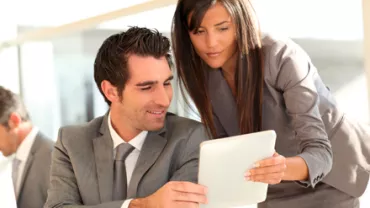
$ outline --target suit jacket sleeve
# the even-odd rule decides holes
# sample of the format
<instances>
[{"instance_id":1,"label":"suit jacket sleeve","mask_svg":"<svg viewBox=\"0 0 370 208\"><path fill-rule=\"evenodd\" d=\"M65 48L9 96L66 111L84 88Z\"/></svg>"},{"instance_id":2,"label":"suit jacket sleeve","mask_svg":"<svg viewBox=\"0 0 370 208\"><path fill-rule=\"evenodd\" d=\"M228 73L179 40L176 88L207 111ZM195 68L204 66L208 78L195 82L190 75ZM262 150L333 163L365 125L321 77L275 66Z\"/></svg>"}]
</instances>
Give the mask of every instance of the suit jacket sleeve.
<instances>
[{"instance_id":1,"label":"suit jacket sleeve","mask_svg":"<svg viewBox=\"0 0 370 208\"><path fill-rule=\"evenodd\" d=\"M173 181L189 181L194 183L198 183L198 170L199 158L200 144L209 138L204 126L202 124L198 124L192 129L191 129L183 149L182 154L178 163L177 168L175 172L172 176L170 180Z\"/></svg>"},{"instance_id":2,"label":"suit jacket sleeve","mask_svg":"<svg viewBox=\"0 0 370 208\"><path fill-rule=\"evenodd\" d=\"M63 139L62 128L59 131L58 139L56 143L53 151L51 168L50 175L50 185L48 191L48 197L46 202L44 208L120 208L124 201L118 201L110 202L92 206L88 206L82 205L83 203L79 193L78 185L76 180L71 162L67 151L63 145Z\"/></svg>"},{"instance_id":3,"label":"suit jacket sleeve","mask_svg":"<svg viewBox=\"0 0 370 208\"><path fill-rule=\"evenodd\" d=\"M327 175L331 169L332 165L332 152L331 147L319 110L319 96L314 84L313 76L318 72L311 66L311 62L307 54L296 44L292 41L288 40L287 42L279 42L275 43L270 52L269 57L269 69L266 73L276 74L275 85L277 89L282 92L286 108L286 111L292 123L295 133L295 137L299 142L299 156L304 159L308 167L309 173L309 177L308 181L302 181L302 185L313 187Z\"/></svg>"}]
</instances>

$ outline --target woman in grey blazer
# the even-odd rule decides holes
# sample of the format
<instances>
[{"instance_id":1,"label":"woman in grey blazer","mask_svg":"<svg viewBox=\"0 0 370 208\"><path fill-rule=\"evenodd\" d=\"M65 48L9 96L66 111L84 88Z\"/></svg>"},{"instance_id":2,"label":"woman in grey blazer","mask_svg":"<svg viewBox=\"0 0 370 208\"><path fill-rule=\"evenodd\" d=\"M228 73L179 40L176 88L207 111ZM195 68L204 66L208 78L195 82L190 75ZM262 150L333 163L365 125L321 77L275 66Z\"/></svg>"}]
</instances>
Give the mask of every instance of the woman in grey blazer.
<instances>
[{"instance_id":1,"label":"woman in grey blazer","mask_svg":"<svg viewBox=\"0 0 370 208\"><path fill-rule=\"evenodd\" d=\"M246 170L245 179L270 184L267 200L258 206L268 208L293 208L297 207L308 208L352 208L359 207L358 197L364 192L368 179L370 143L363 140L363 135L369 131L348 120L336 107L334 99L322 81L306 53L296 44L288 39L280 39L269 36L261 37L256 26L250 3L244 0L179 0L174 17L172 31L173 46L180 83L183 92L187 92L195 103L202 120L214 138L218 138L270 129L276 130L277 135L276 152L272 157L262 161L257 161L254 169Z\"/></svg>"}]
</instances>

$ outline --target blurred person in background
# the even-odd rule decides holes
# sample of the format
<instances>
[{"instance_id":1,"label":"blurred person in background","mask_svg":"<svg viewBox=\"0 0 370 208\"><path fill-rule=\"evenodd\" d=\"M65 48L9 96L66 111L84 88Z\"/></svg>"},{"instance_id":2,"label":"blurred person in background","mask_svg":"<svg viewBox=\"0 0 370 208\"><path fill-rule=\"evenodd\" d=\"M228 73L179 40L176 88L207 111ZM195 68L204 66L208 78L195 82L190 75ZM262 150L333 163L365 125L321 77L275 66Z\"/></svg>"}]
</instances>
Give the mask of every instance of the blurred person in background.
<instances>
[{"instance_id":1,"label":"blurred person in background","mask_svg":"<svg viewBox=\"0 0 370 208\"><path fill-rule=\"evenodd\" d=\"M39 131L37 127L33 126L26 108L18 95L5 88L0 85L0 150L4 156L12 159L12 178L14 190L18 208L38 208L43 207L47 197L47 191L49 183L49 174L51 159L51 155L54 143L51 139L48 138Z\"/></svg>"}]
</instances>

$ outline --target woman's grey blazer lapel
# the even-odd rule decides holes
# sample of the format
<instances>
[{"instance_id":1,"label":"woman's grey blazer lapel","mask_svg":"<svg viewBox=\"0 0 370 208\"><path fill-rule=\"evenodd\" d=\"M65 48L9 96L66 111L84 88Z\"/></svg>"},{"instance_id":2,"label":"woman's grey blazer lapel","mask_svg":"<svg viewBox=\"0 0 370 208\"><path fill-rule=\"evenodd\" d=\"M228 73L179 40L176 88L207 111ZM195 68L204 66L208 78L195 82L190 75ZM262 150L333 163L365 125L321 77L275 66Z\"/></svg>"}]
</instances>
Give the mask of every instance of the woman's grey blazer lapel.
<instances>
[{"instance_id":1,"label":"woman's grey blazer lapel","mask_svg":"<svg viewBox=\"0 0 370 208\"><path fill-rule=\"evenodd\" d=\"M218 121L226 132L228 136L232 136L240 134L240 131L238 123L237 108L235 100L232 94L231 90L223 76L221 70L213 70L208 73L208 80L209 94L211 101L214 113L216 114L216 120L218 117ZM220 130L218 126L218 132ZM216 127L217 129L217 124Z\"/></svg>"}]
</instances>

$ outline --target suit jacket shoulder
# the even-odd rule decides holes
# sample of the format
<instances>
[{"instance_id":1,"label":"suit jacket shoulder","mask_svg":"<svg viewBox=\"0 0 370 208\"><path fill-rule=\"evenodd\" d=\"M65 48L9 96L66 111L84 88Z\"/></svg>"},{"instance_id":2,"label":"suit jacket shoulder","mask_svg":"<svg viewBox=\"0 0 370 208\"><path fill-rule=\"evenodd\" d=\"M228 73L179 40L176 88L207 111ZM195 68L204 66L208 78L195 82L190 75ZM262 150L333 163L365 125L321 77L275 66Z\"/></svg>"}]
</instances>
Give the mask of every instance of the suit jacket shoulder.
<instances>
[{"instance_id":1,"label":"suit jacket shoulder","mask_svg":"<svg viewBox=\"0 0 370 208\"><path fill-rule=\"evenodd\" d=\"M299 45L289 38L266 34L262 40L262 45L264 57L265 73L265 82L270 85L278 89L282 90L297 83L288 83L285 81L294 79L301 80L307 75L307 71L303 70L308 68L307 65L312 65L312 61L306 52ZM316 73L316 68L311 66L310 71L311 75L312 74Z\"/></svg>"},{"instance_id":2,"label":"suit jacket shoulder","mask_svg":"<svg viewBox=\"0 0 370 208\"><path fill-rule=\"evenodd\" d=\"M188 138L194 131L202 131L204 135L206 132L205 128L203 124L195 120L190 119L178 116L174 114L170 113L169 112L166 118L166 129L168 132L175 133L175 136L172 136L171 139L183 139L184 137Z\"/></svg>"},{"instance_id":3,"label":"suit jacket shoulder","mask_svg":"<svg viewBox=\"0 0 370 208\"><path fill-rule=\"evenodd\" d=\"M64 146L74 145L82 143L85 145L87 141L87 143L92 139L98 136L99 135L99 131L102 127L102 125L104 118L103 116L94 119L87 123L76 125L68 125L60 128L58 138L63 141L62 142Z\"/></svg>"},{"instance_id":4,"label":"suit jacket shoulder","mask_svg":"<svg viewBox=\"0 0 370 208\"><path fill-rule=\"evenodd\" d=\"M41 154L42 155L46 154L50 155L52 152L55 142L51 139L47 137L42 133L41 132L37 135L36 139L35 144L34 142L33 148L35 148L35 151L37 155ZM36 144L36 142L38 139L39 144Z\"/></svg>"}]
</instances>

